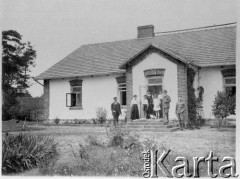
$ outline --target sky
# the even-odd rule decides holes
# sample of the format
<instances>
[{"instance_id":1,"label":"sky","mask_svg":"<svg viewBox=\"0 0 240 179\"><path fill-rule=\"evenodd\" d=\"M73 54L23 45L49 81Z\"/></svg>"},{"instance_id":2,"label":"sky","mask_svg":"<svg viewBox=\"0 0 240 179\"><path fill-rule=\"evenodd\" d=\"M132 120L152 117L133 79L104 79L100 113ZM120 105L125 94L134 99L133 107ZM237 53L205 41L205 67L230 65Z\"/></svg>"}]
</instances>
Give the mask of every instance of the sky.
<instances>
[{"instance_id":1,"label":"sky","mask_svg":"<svg viewBox=\"0 0 240 179\"><path fill-rule=\"evenodd\" d=\"M37 53L36 62L36 67L32 69L31 76L35 77L46 70L83 44L87 44L128 39L132 39L137 37L137 26L153 24L155 28L155 32L161 32L214 25L237 22L237 0L120 0L27 0L1 0L1 6L2 30L17 30L23 37L23 41L30 41ZM32 86L30 87L29 91L34 98L43 94L43 87L36 83L32 82Z\"/></svg>"}]
</instances>

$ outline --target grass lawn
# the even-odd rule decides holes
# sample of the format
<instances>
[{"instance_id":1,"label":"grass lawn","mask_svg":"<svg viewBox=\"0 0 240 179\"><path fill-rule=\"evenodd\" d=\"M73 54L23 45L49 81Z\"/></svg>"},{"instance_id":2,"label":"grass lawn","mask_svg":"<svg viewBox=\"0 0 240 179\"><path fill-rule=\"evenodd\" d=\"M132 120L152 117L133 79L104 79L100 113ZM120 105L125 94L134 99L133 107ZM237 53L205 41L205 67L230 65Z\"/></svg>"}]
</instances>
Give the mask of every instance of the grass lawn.
<instances>
[{"instance_id":1,"label":"grass lawn","mask_svg":"<svg viewBox=\"0 0 240 179\"><path fill-rule=\"evenodd\" d=\"M195 129L195 130L178 131L169 133L139 133L140 140L145 140L143 139L148 138L156 142L158 147L163 147L166 149L171 149L174 153L182 156L191 157L203 157L208 156L210 151L213 151L214 156L218 156L221 161L224 156L230 156L235 158L235 154L236 132L234 128L228 129L219 129L207 127L203 127L199 130ZM96 136L100 141L105 142L107 138L106 133L106 127L92 127L76 126L78 127L70 126L42 126L35 124L31 123L31 131L24 131L24 133L29 133L35 135L49 135L53 137L58 144L57 148L59 155L55 162L55 166L60 166L64 165L69 166L74 166L76 163L76 156L74 156L74 151L78 151L79 143L84 144L86 136L90 135ZM33 170L24 172L17 175L42 175L38 169ZM5 131L13 129L12 128L8 129L5 125ZM13 135L20 132L11 132ZM43 130L32 130L35 129L41 128Z\"/></svg>"},{"instance_id":2,"label":"grass lawn","mask_svg":"<svg viewBox=\"0 0 240 179\"><path fill-rule=\"evenodd\" d=\"M12 120L6 121L2 121L2 132L10 132L23 131L23 127L24 121L20 121L19 123L15 123L18 121L13 119ZM30 121L32 122L26 121L25 126L25 131L40 130L42 128L34 127L30 127L32 126L41 124L43 122L38 123L35 121Z\"/></svg>"}]
</instances>

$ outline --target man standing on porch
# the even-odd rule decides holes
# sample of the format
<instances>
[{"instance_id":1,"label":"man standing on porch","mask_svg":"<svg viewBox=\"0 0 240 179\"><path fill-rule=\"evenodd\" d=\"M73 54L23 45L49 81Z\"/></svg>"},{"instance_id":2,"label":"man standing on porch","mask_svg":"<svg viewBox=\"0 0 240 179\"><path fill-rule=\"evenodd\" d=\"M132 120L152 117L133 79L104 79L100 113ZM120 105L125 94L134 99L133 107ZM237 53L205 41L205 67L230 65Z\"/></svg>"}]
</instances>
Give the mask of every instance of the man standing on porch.
<instances>
[{"instance_id":1,"label":"man standing on porch","mask_svg":"<svg viewBox=\"0 0 240 179\"><path fill-rule=\"evenodd\" d=\"M186 109L186 105L185 104L182 100L182 98L183 97L179 96L178 101L176 104L176 108L175 111L178 121L179 119L179 123L181 130L183 130L184 124L184 113Z\"/></svg>"},{"instance_id":2,"label":"man standing on porch","mask_svg":"<svg viewBox=\"0 0 240 179\"><path fill-rule=\"evenodd\" d=\"M159 117L159 118L163 118L163 109L162 105L163 95L161 90L159 90L158 97L160 104Z\"/></svg>"},{"instance_id":3,"label":"man standing on porch","mask_svg":"<svg viewBox=\"0 0 240 179\"><path fill-rule=\"evenodd\" d=\"M164 115L167 120L168 123L169 121L169 111L171 99L169 95L167 95L167 90L164 90L163 101L163 107Z\"/></svg>"},{"instance_id":4,"label":"man standing on porch","mask_svg":"<svg viewBox=\"0 0 240 179\"><path fill-rule=\"evenodd\" d=\"M117 101L117 97L112 98L114 99L114 101L111 105L111 109L113 117L113 123L115 128L118 123L118 119L120 114L123 114L121 112L121 108L119 103Z\"/></svg>"}]
</instances>

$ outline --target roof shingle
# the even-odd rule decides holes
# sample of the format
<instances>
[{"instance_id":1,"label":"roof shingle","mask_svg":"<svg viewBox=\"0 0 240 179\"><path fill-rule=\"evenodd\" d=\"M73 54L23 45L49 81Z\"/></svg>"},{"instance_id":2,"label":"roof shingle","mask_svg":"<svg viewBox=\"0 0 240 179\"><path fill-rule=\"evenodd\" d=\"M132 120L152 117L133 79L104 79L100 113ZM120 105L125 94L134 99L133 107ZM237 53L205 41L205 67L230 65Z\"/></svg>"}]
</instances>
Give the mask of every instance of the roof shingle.
<instances>
[{"instance_id":1,"label":"roof shingle","mask_svg":"<svg viewBox=\"0 0 240 179\"><path fill-rule=\"evenodd\" d=\"M152 38L135 39L119 41L85 45L82 46L67 56L47 70L35 78L38 79L49 79L58 78L75 77L97 75L124 72L126 71L118 68L120 66L148 47L150 45L160 49L181 60L190 61L194 64L201 67L221 65L235 64L236 58L236 25L229 26L225 26L214 28L203 29L192 31L188 31L173 33L158 35Z\"/></svg>"}]
</instances>

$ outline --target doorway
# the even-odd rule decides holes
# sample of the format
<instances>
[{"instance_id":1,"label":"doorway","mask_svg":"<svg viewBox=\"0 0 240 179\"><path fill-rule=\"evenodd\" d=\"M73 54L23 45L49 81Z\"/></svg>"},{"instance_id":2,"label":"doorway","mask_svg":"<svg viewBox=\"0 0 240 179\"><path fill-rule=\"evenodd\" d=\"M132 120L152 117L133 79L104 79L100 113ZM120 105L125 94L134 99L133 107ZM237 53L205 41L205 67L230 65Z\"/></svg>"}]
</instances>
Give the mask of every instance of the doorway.
<instances>
[{"instance_id":1,"label":"doorway","mask_svg":"<svg viewBox=\"0 0 240 179\"><path fill-rule=\"evenodd\" d=\"M149 86L148 84L148 89L152 95L155 94L159 94L160 91L162 94L162 85L155 85L151 86L153 85Z\"/></svg>"},{"instance_id":2,"label":"doorway","mask_svg":"<svg viewBox=\"0 0 240 179\"><path fill-rule=\"evenodd\" d=\"M159 99L161 103L160 102L160 106L159 117L162 118L163 118L163 107L162 102L163 102L162 98L163 94L163 89L162 85L148 85L148 89L152 95L153 95L157 94L160 99Z\"/></svg>"},{"instance_id":3,"label":"doorway","mask_svg":"<svg viewBox=\"0 0 240 179\"><path fill-rule=\"evenodd\" d=\"M158 97L161 102L160 106L159 117L162 118L163 118L163 109L162 104L163 88L163 76L151 76L147 78L147 88L153 96L154 95L156 94L159 95Z\"/></svg>"}]
</instances>

